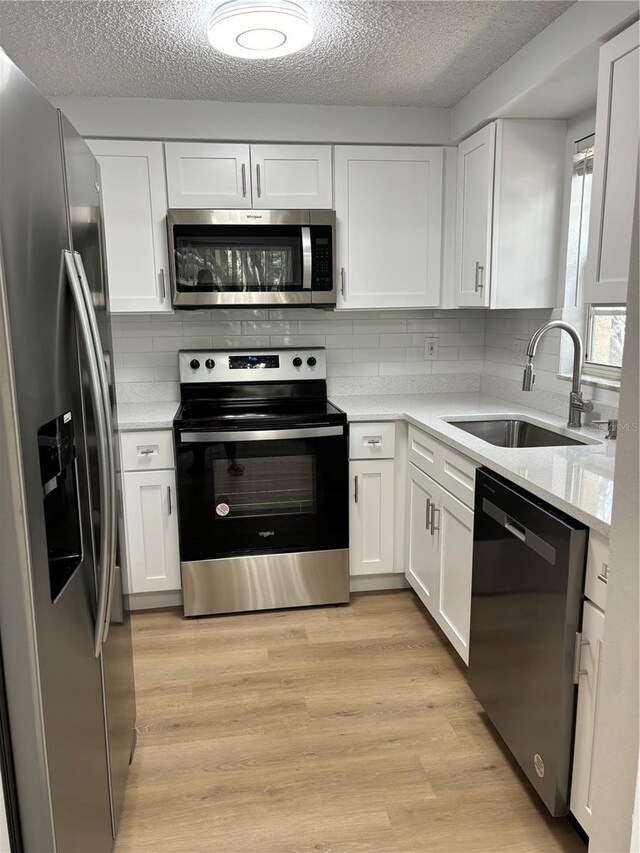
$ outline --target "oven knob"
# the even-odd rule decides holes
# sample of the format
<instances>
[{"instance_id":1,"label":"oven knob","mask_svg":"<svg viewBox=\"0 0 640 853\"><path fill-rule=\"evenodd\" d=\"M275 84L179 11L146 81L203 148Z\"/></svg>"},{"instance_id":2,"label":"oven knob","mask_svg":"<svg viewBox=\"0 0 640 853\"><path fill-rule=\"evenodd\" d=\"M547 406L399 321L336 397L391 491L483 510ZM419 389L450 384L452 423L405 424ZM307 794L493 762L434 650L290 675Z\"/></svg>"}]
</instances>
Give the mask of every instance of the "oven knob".
<instances>
[{"instance_id":1,"label":"oven knob","mask_svg":"<svg viewBox=\"0 0 640 853\"><path fill-rule=\"evenodd\" d=\"M210 370L214 368L215 366L215 361L210 358L205 361L205 367Z\"/></svg>"},{"instance_id":2,"label":"oven knob","mask_svg":"<svg viewBox=\"0 0 640 853\"><path fill-rule=\"evenodd\" d=\"M200 362L196 359L195 358L190 361L190 365L191 369L196 370L200 367Z\"/></svg>"},{"instance_id":3,"label":"oven knob","mask_svg":"<svg viewBox=\"0 0 640 853\"><path fill-rule=\"evenodd\" d=\"M310 368L315 366L317 362L315 357L312 356L307 359L307 364Z\"/></svg>"},{"instance_id":4,"label":"oven knob","mask_svg":"<svg viewBox=\"0 0 640 853\"><path fill-rule=\"evenodd\" d=\"M299 357L295 357L292 362L294 367L300 367L302 364L302 359Z\"/></svg>"}]
</instances>

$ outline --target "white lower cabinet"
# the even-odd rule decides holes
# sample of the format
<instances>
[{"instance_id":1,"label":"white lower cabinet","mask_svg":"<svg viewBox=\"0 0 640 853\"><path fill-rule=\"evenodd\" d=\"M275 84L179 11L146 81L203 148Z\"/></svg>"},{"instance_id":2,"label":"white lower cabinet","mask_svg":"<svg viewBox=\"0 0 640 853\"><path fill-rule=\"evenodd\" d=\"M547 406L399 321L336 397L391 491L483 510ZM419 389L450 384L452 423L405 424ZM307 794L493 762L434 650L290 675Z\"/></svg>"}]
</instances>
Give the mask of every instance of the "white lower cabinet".
<instances>
[{"instance_id":1,"label":"white lower cabinet","mask_svg":"<svg viewBox=\"0 0 640 853\"><path fill-rule=\"evenodd\" d=\"M350 531L350 575L388 574L394 572L394 468L395 464L393 459L352 460L349 465L351 490L349 527Z\"/></svg>"},{"instance_id":2,"label":"white lower cabinet","mask_svg":"<svg viewBox=\"0 0 640 853\"><path fill-rule=\"evenodd\" d=\"M406 574L407 579L464 662L468 664L473 538L473 511L436 482L409 462L408 469L408 562Z\"/></svg>"},{"instance_id":3,"label":"white lower cabinet","mask_svg":"<svg viewBox=\"0 0 640 853\"><path fill-rule=\"evenodd\" d=\"M126 545L129 580L129 593L145 593L181 589L176 496L176 479L174 470L126 471L123 476Z\"/></svg>"},{"instance_id":4,"label":"white lower cabinet","mask_svg":"<svg viewBox=\"0 0 640 853\"><path fill-rule=\"evenodd\" d=\"M574 747L574 756L570 805L571 811L587 834L591 834L593 816L592 811L593 767L594 738L599 696L600 678L605 621L605 613L589 601L585 601L583 614L582 641L580 656L580 669Z\"/></svg>"}]
</instances>

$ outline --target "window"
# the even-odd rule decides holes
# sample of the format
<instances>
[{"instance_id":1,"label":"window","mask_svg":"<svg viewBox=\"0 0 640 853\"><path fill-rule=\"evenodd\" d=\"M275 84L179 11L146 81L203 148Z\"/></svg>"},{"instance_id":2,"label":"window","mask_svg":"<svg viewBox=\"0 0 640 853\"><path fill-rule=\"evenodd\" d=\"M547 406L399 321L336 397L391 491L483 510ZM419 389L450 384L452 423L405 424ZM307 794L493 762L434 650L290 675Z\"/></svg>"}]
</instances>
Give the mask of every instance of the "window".
<instances>
[{"instance_id":1,"label":"window","mask_svg":"<svg viewBox=\"0 0 640 853\"><path fill-rule=\"evenodd\" d=\"M621 369L626 319L626 306L620 305L589 304L588 308L587 327L586 362L589 371L612 373Z\"/></svg>"}]
</instances>

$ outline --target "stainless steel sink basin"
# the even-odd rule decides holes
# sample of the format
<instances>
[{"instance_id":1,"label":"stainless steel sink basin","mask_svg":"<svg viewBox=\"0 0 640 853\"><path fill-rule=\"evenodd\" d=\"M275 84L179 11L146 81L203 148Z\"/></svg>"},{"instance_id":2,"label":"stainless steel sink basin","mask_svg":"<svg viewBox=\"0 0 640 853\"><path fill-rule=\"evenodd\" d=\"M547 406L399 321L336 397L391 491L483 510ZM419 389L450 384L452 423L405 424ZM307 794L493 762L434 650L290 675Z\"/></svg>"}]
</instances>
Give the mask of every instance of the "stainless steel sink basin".
<instances>
[{"instance_id":1,"label":"stainless steel sink basin","mask_svg":"<svg viewBox=\"0 0 640 853\"><path fill-rule=\"evenodd\" d=\"M584 445L588 443L525 421L516 419L498 419L500 420L449 421L450 424L496 446L514 448L523 448Z\"/></svg>"}]
</instances>

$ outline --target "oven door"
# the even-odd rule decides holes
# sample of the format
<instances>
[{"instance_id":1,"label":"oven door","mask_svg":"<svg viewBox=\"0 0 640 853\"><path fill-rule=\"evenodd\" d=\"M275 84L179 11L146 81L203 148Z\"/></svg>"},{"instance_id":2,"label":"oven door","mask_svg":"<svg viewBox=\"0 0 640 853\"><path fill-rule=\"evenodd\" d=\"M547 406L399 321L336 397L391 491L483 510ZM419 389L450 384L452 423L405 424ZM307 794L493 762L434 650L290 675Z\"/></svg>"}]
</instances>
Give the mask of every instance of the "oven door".
<instances>
[{"instance_id":1,"label":"oven door","mask_svg":"<svg viewBox=\"0 0 640 853\"><path fill-rule=\"evenodd\" d=\"M288 429L212 432L177 431L176 440L181 562L186 562L244 555L328 550L348 547L348 464L346 429L342 424Z\"/></svg>"}]
</instances>

